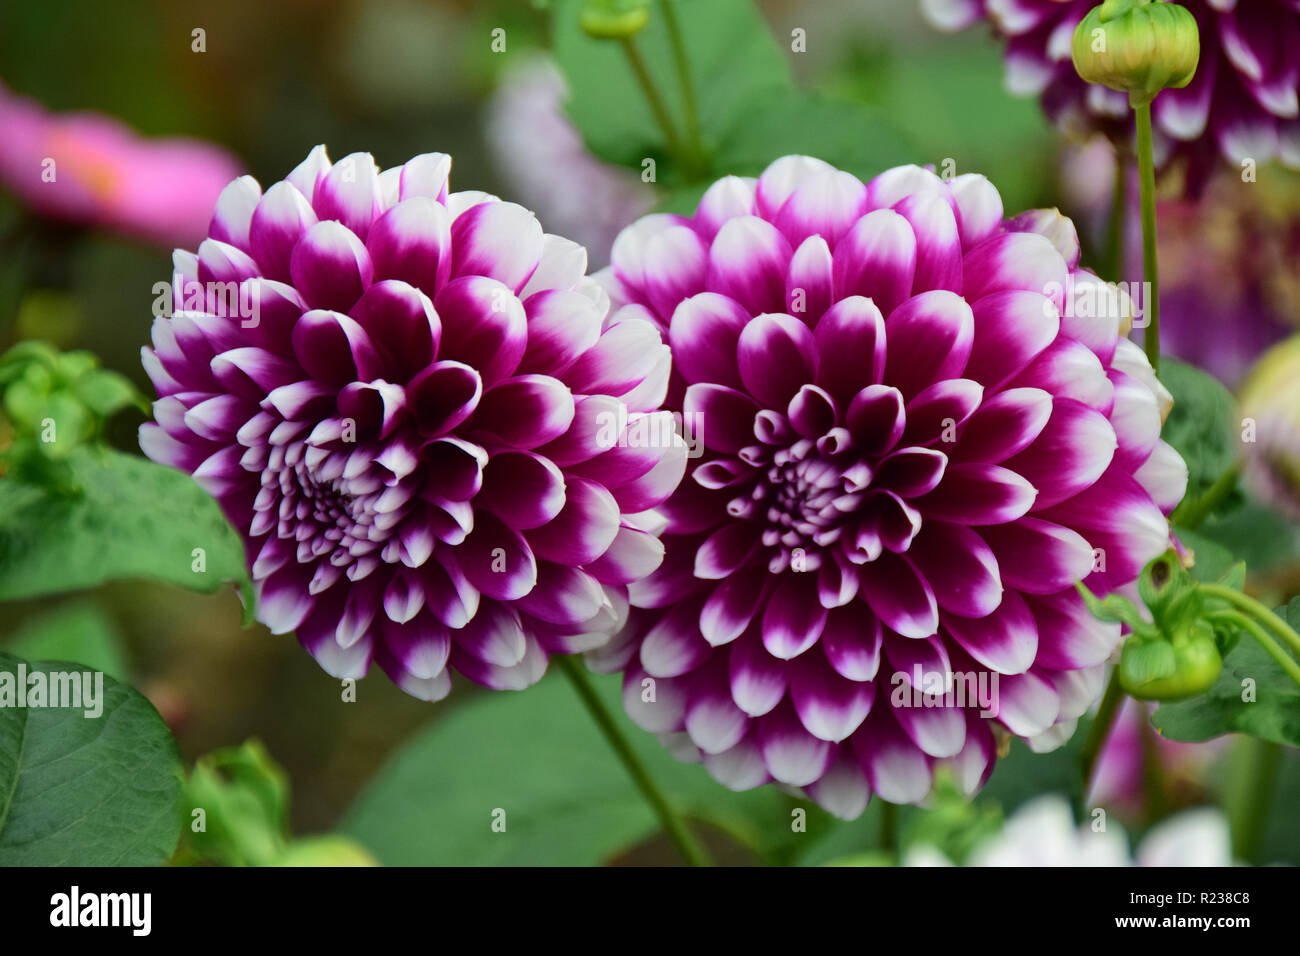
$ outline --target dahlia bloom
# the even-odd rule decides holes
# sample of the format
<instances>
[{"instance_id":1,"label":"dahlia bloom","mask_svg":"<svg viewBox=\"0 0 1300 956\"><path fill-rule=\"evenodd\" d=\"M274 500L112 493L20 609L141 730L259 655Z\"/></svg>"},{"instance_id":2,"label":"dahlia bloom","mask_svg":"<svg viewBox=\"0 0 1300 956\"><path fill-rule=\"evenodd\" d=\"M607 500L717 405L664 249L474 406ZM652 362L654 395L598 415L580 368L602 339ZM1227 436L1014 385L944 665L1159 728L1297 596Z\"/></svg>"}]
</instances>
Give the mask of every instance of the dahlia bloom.
<instances>
[{"instance_id":1,"label":"dahlia bloom","mask_svg":"<svg viewBox=\"0 0 1300 956\"><path fill-rule=\"evenodd\" d=\"M1162 91L1152 103L1158 163L1175 158L1185 159L1193 188L1204 182L1218 155L1235 166L1245 157L1263 163L1276 157L1292 169L1300 166L1300 7L1294 0L1180 0L1198 21L1201 49L1199 65L1189 86ZM1016 95L1039 96L1047 114L1066 129L1078 132L1101 130L1117 141L1128 141L1133 131L1127 94L1085 82L1076 74L1070 54L1073 30L1098 0L921 0L923 12L940 29L961 30L985 18L1006 42L1007 88Z\"/></svg>"},{"instance_id":2,"label":"dahlia bloom","mask_svg":"<svg viewBox=\"0 0 1300 956\"><path fill-rule=\"evenodd\" d=\"M1113 824L1102 830L1076 825L1068 801L1061 796L1047 795L1033 799L1017 809L1001 831L983 841L974 850L967 865L981 867L1225 867L1233 865L1229 827L1221 811L1207 807L1185 811L1159 823L1148 832L1131 856L1123 829ZM952 863L935 848L923 845L910 849L903 860L906 866L944 866Z\"/></svg>"},{"instance_id":3,"label":"dahlia bloom","mask_svg":"<svg viewBox=\"0 0 1300 956\"><path fill-rule=\"evenodd\" d=\"M239 165L226 150L201 141L182 139L143 139L114 118L94 113L51 114L35 101L11 94L0 85L0 127L6 131L0 142L0 183L38 215L81 226L101 228L164 247L197 242L203 238L217 194L239 173Z\"/></svg>"},{"instance_id":4,"label":"dahlia bloom","mask_svg":"<svg viewBox=\"0 0 1300 956\"><path fill-rule=\"evenodd\" d=\"M1159 437L1164 394L1139 349L1119 333L1132 305L1122 293L1081 269L1074 226L1056 211L1032 211L1005 221L999 193L982 175L945 181L921 167L896 167L865 183L818 160L793 155L776 161L756 180L727 177L709 188L693 217L647 216L619 236L605 280L614 298L666 329L675 359L668 406L680 410L693 457L682 485L663 505L665 561L657 572L631 588L632 620L619 640L591 656L597 669L624 669L627 711L685 759L700 759L719 781L738 790L779 780L844 818L859 815L873 791L896 804L925 799L937 767L948 764L969 793L991 772L998 740L1014 734L1045 750L1064 742L1101 687L1103 664L1119 644L1120 630L1089 615L1073 584L1081 579L1098 594L1131 585L1144 565L1169 545L1167 514L1183 495L1187 468Z\"/></svg>"},{"instance_id":5,"label":"dahlia bloom","mask_svg":"<svg viewBox=\"0 0 1300 956\"><path fill-rule=\"evenodd\" d=\"M607 316L609 298L585 275L585 250L544 232L530 211L479 192L448 193L449 157L428 153L381 173L367 153L332 164L319 146L288 177L265 192L248 176L225 188L198 253L176 252L175 312L157 319L143 361L160 397L139 438L148 457L191 473L218 501L246 544L262 622L277 634L292 631L329 674L347 679L363 676L374 659L408 694L437 700L450 690L449 667L490 688L520 688L540 679L550 653L577 653L604 641L626 614L625 584L657 566L662 550L635 515L661 502L682 476L686 454L681 443L624 441L628 433L666 416L652 414L664 394L671 359L654 324L629 311ZM240 315L228 315L229 294L237 283Z\"/></svg>"}]
</instances>

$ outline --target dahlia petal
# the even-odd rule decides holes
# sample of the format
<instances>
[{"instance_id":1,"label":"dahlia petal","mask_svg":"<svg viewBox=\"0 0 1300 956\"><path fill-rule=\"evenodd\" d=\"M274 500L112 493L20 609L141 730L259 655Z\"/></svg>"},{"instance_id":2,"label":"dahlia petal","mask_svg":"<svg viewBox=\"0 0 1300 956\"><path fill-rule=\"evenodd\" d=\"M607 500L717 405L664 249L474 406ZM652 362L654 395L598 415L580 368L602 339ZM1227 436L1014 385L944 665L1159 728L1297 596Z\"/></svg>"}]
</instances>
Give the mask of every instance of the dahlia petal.
<instances>
[{"instance_id":1,"label":"dahlia petal","mask_svg":"<svg viewBox=\"0 0 1300 956\"><path fill-rule=\"evenodd\" d=\"M982 529L984 539L996 555L1004 584L1029 594L1049 594L1060 590L1086 577L1092 569L1094 560L1092 547L1088 541L1071 528L1032 517L1023 517L1013 523L995 525Z\"/></svg>"},{"instance_id":2,"label":"dahlia petal","mask_svg":"<svg viewBox=\"0 0 1300 956\"><path fill-rule=\"evenodd\" d=\"M732 219L752 215L757 212L755 198L756 180L734 176L724 176L707 189L700 201L693 222L703 236L711 240L725 223Z\"/></svg>"},{"instance_id":3,"label":"dahlia petal","mask_svg":"<svg viewBox=\"0 0 1300 956\"><path fill-rule=\"evenodd\" d=\"M737 355L740 375L748 392L767 408L784 408L803 384L814 381L816 376L817 350L813 333L806 324L791 316L780 314L764 314L756 317L744 326L739 337Z\"/></svg>"},{"instance_id":4,"label":"dahlia petal","mask_svg":"<svg viewBox=\"0 0 1300 956\"><path fill-rule=\"evenodd\" d=\"M474 414L473 427L486 433L517 449L530 450L563 436L574 422L575 408L572 393L563 382L546 375L522 375L499 382L485 391Z\"/></svg>"},{"instance_id":5,"label":"dahlia petal","mask_svg":"<svg viewBox=\"0 0 1300 956\"><path fill-rule=\"evenodd\" d=\"M378 180L379 172L372 155L366 153L353 153L336 162L316 184L312 204L321 220L337 220L364 243L372 222L382 209L382 196Z\"/></svg>"},{"instance_id":6,"label":"dahlia petal","mask_svg":"<svg viewBox=\"0 0 1300 956\"><path fill-rule=\"evenodd\" d=\"M964 293L968 300L974 302L992 293L1015 289L1036 291L1048 296L1059 312L1063 308L1068 279L1067 264L1050 240L1036 233L1010 232L992 236L971 249L964 262L966 281Z\"/></svg>"},{"instance_id":7,"label":"dahlia petal","mask_svg":"<svg viewBox=\"0 0 1300 956\"><path fill-rule=\"evenodd\" d=\"M538 583L538 557L544 557L520 534L489 512L477 512L473 529L457 550L458 564L467 579L481 594L499 601L513 601L529 593Z\"/></svg>"},{"instance_id":8,"label":"dahlia petal","mask_svg":"<svg viewBox=\"0 0 1300 956\"><path fill-rule=\"evenodd\" d=\"M258 262L263 275L282 282L291 280L290 264L293 249L308 229L319 221L308 199L290 183L282 181L272 186L261 199L251 217L248 233L248 250Z\"/></svg>"},{"instance_id":9,"label":"dahlia petal","mask_svg":"<svg viewBox=\"0 0 1300 956\"><path fill-rule=\"evenodd\" d=\"M337 221L323 220L309 227L293 250L290 260L290 273L294 286L312 308L325 309L347 312L371 283L373 276L373 268L368 252L359 237Z\"/></svg>"},{"instance_id":10,"label":"dahlia petal","mask_svg":"<svg viewBox=\"0 0 1300 956\"><path fill-rule=\"evenodd\" d=\"M885 317L912 294L918 261L918 242L910 223L898 213L888 209L878 209L861 217L834 247L834 289L841 298L857 295L871 299Z\"/></svg>"},{"instance_id":11,"label":"dahlia petal","mask_svg":"<svg viewBox=\"0 0 1300 956\"><path fill-rule=\"evenodd\" d=\"M886 332L889 343L884 380L899 389L905 396L910 397L936 381L959 377L965 368L971 353L974 331L974 319L971 308L961 297L944 290L920 293L891 312L886 322Z\"/></svg>"},{"instance_id":12,"label":"dahlia petal","mask_svg":"<svg viewBox=\"0 0 1300 956\"><path fill-rule=\"evenodd\" d=\"M521 610L548 623L565 626L580 625L594 617L600 609L605 600L603 589L594 578L575 568L566 568L543 560L538 567L538 586L516 604Z\"/></svg>"},{"instance_id":13,"label":"dahlia petal","mask_svg":"<svg viewBox=\"0 0 1300 956\"><path fill-rule=\"evenodd\" d=\"M607 585L629 584L647 577L661 564L664 556L664 547L660 540L651 534L626 526L620 527L613 541L601 556L585 565L585 570L598 580Z\"/></svg>"},{"instance_id":14,"label":"dahlia petal","mask_svg":"<svg viewBox=\"0 0 1300 956\"><path fill-rule=\"evenodd\" d=\"M370 229L366 242L377 280L391 279L400 280L420 290L432 299L449 278L451 266L451 247L450 218L444 206L431 198L415 197L400 202L381 215Z\"/></svg>"},{"instance_id":15,"label":"dahlia petal","mask_svg":"<svg viewBox=\"0 0 1300 956\"><path fill-rule=\"evenodd\" d=\"M526 640L526 650L524 656L516 665L502 666L482 661L460 650L459 645L454 645L451 660L457 671L479 684L495 690L522 690L535 684L544 676L548 662L548 655L536 638L529 636Z\"/></svg>"},{"instance_id":16,"label":"dahlia petal","mask_svg":"<svg viewBox=\"0 0 1300 956\"><path fill-rule=\"evenodd\" d=\"M929 760L901 729L889 707L875 707L865 723L863 731L852 736L851 741L855 753L862 766L868 783L874 793L884 800L897 804L914 803L924 798L930 791L932 780Z\"/></svg>"},{"instance_id":17,"label":"dahlia petal","mask_svg":"<svg viewBox=\"0 0 1300 956\"><path fill-rule=\"evenodd\" d=\"M562 377L577 392L620 395L634 388L650 375L667 349L663 344L659 329L650 321L639 318L628 318L607 327L595 345L579 356Z\"/></svg>"},{"instance_id":18,"label":"dahlia petal","mask_svg":"<svg viewBox=\"0 0 1300 956\"><path fill-rule=\"evenodd\" d=\"M787 277L785 311L807 322L810 326L814 325L834 300L833 288L834 263L827 241L819 234L804 239L796 249L791 260Z\"/></svg>"},{"instance_id":19,"label":"dahlia petal","mask_svg":"<svg viewBox=\"0 0 1300 956\"><path fill-rule=\"evenodd\" d=\"M1036 661L1040 666L1064 670L1094 666L1107 660L1119 645L1121 639L1120 624L1100 621L1092 615L1075 589L1071 588L1056 594L1027 597L1026 602L1034 616L1039 636L1039 647Z\"/></svg>"},{"instance_id":20,"label":"dahlia petal","mask_svg":"<svg viewBox=\"0 0 1300 956\"><path fill-rule=\"evenodd\" d=\"M904 432L906 421L904 400L902 394L892 386L873 384L864 388L854 396L849 405L846 420L849 428L862 450L869 454L883 454L894 447Z\"/></svg>"},{"instance_id":21,"label":"dahlia petal","mask_svg":"<svg viewBox=\"0 0 1300 956\"><path fill-rule=\"evenodd\" d=\"M1029 446L1041 433L1053 412L1052 396L1040 388L1016 388L1002 391L985 400L966 422L954 448L944 447L950 457L958 461L997 464Z\"/></svg>"},{"instance_id":22,"label":"dahlia petal","mask_svg":"<svg viewBox=\"0 0 1300 956\"><path fill-rule=\"evenodd\" d=\"M468 419L481 404L483 383L476 370L465 364L453 361L436 361L414 377L407 387L407 402L415 414L419 434L428 437L441 436Z\"/></svg>"},{"instance_id":23,"label":"dahlia petal","mask_svg":"<svg viewBox=\"0 0 1300 956\"><path fill-rule=\"evenodd\" d=\"M390 620L384 621L381 626L383 642L387 650L401 666L404 671L421 680L436 678L445 668L451 651L452 641L450 631L426 610L405 623L396 623Z\"/></svg>"},{"instance_id":24,"label":"dahlia petal","mask_svg":"<svg viewBox=\"0 0 1300 956\"><path fill-rule=\"evenodd\" d=\"M249 237L251 219L262 197L261 188L254 177L244 174L227 185L218 196L209 230L211 237L230 244L246 252L251 252Z\"/></svg>"},{"instance_id":25,"label":"dahlia petal","mask_svg":"<svg viewBox=\"0 0 1300 956\"><path fill-rule=\"evenodd\" d=\"M741 568L715 587L704 604L700 614L699 626L702 636L714 647L732 642L745 632L762 606L762 601L755 598L762 593L768 577L766 567Z\"/></svg>"},{"instance_id":26,"label":"dahlia petal","mask_svg":"<svg viewBox=\"0 0 1300 956\"><path fill-rule=\"evenodd\" d=\"M917 293L923 291L944 289L960 294L963 285L962 245L956 215L949 197L937 192L913 193L894 206L895 211L909 221L916 238L916 264L912 292Z\"/></svg>"},{"instance_id":27,"label":"dahlia petal","mask_svg":"<svg viewBox=\"0 0 1300 956\"><path fill-rule=\"evenodd\" d=\"M418 155L407 161L400 169L398 198L402 201L418 197L425 197L445 204L448 193L449 176L452 163L450 156L436 151Z\"/></svg>"},{"instance_id":28,"label":"dahlia petal","mask_svg":"<svg viewBox=\"0 0 1300 956\"><path fill-rule=\"evenodd\" d=\"M965 744L967 721L962 708L942 706L893 707L892 714L904 732L923 753L932 758L951 758L960 753Z\"/></svg>"},{"instance_id":29,"label":"dahlia petal","mask_svg":"<svg viewBox=\"0 0 1300 956\"><path fill-rule=\"evenodd\" d=\"M1067 499L1095 483L1111 464L1116 450L1115 430L1100 413L1076 401L1058 398L1054 401L1052 414L1039 436L1024 450L1004 462L1005 466L1027 479L1039 492L1034 508L1041 510Z\"/></svg>"},{"instance_id":30,"label":"dahlia petal","mask_svg":"<svg viewBox=\"0 0 1300 956\"><path fill-rule=\"evenodd\" d=\"M743 389L737 359L737 346L741 330L751 316L734 300L712 292L705 292L682 300L673 311L669 334L675 367L687 383L714 383L734 389Z\"/></svg>"},{"instance_id":31,"label":"dahlia petal","mask_svg":"<svg viewBox=\"0 0 1300 956\"><path fill-rule=\"evenodd\" d=\"M438 355L442 358L456 360L476 368L486 388L513 374L518 367L526 351L528 329L524 306L508 287L495 279L476 275L455 278L440 289L433 302L442 325L442 337Z\"/></svg>"},{"instance_id":32,"label":"dahlia petal","mask_svg":"<svg viewBox=\"0 0 1300 956\"><path fill-rule=\"evenodd\" d=\"M832 742L842 742L859 727L871 709L877 686L870 681L862 682L847 680L818 659L803 661L793 667L790 688L791 701L803 727L815 738Z\"/></svg>"},{"instance_id":33,"label":"dahlia petal","mask_svg":"<svg viewBox=\"0 0 1300 956\"><path fill-rule=\"evenodd\" d=\"M255 584L258 592L257 617L274 634L284 634L295 630L303 621L315 605L315 600L308 592L306 574L296 564L290 563Z\"/></svg>"},{"instance_id":34,"label":"dahlia petal","mask_svg":"<svg viewBox=\"0 0 1300 956\"><path fill-rule=\"evenodd\" d=\"M581 293L565 290L542 290L528 297L523 303L527 319L527 341L518 371L557 375L570 368L579 357L593 347L600 340L602 316L594 303Z\"/></svg>"},{"instance_id":35,"label":"dahlia petal","mask_svg":"<svg viewBox=\"0 0 1300 956\"><path fill-rule=\"evenodd\" d=\"M644 256L645 281L644 291L655 311L662 316L671 316L678 303L704 289L709 263L709 247L693 229L684 225L669 227L658 232L647 240Z\"/></svg>"},{"instance_id":36,"label":"dahlia petal","mask_svg":"<svg viewBox=\"0 0 1300 956\"><path fill-rule=\"evenodd\" d=\"M827 610L817 601L815 576L806 572L794 572L786 576L769 599L762 620L763 646L774 656L784 660L790 660L804 653L819 639L827 617Z\"/></svg>"},{"instance_id":37,"label":"dahlia petal","mask_svg":"<svg viewBox=\"0 0 1300 956\"><path fill-rule=\"evenodd\" d=\"M563 507L565 499L565 484L563 474L549 459L529 452L503 451L493 455L483 470L483 485L475 501L519 531L535 528L553 519Z\"/></svg>"},{"instance_id":38,"label":"dahlia petal","mask_svg":"<svg viewBox=\"0 0 1300 956\"><path fill-rule=\"evenodd\" d=\"M520 298L525 300L536 293L548 291L574 291L585 280L588 262L587 251L582 245L560 236L544 233L541 257L538 267L519 294Z\"/></svg>"},{"instance_id":39,"label":"dahlia petal","mask_svg":"<svg viewBox=\"0 0 1300 956\"><path fill-rule=\"evenodd\" d=\"M999 192L984 175L969 173L954 177L948 184L959 213L962 248L968 250L992 235L1003 220L1003 204Z\"/></svg>"},{"instance_id":40,"label":"dahlia petal","mask_svg":"<svg viewBox=\"0 0 1300 956\"><path fill-rule=\"evenodd\" d=\"M765 764L773 779L792 786L805 786L819 779L828 767L833 752L830 744L813 736L804 729L790 705L783 705L757 721L756 739Z\"/></svg>"},{"instance_id":41,"label":"dahlia petal","mask_svg":"<svg viewBox=\"0 0 1300 956\"><path fill-rule=\"evenodd\" d=\"M754 418L760 408L747 394L720 385L702 384L690 386L685 393L684 412L687 417L703 424L700 436L706 448L726 454L733 454L754 442Z\"/></svg>"},{"instance_id":42,"label":"dahlia petal","mask_svg":"<svg viewBox=\"0 0 1300 956\"><path fill-rule=\"evenodd\" d=\"M1105 413L1111 409L1114 399L1114 389L1096 354L1082 344L1062 336L1034 359L1025 370L1008 383L1011 387L1032 387L1044 390L1059 399L1073 399Z\"/></svg>"},{"instance_id":43,"label":"dahlia petal","mask_svg":"<svg viewBox=\"0 0 1300 956\"><path fill-rule=\"evenodd\" d=\"M750 718L736 706L727 692L725 677L715 685L711 677L706 681L692 681L692 695L685 708L684 726L693 743L705 754L713 754L725 752L736 746L746 736L751 724Z\"/></svg>"},{"instance_id":44,"label":"dahlia petal","mask_svg":"<svg viewBox=\"0 0 1300 956\"><path fill-rule=\"evenodd\" d=\"M529 531L526 536L530 546L540 558L566 565L581 566L597 559L609 549L618 533L620 525L620 509L613 496L603 485L579 478L569 478L566 484L566 500L562 509L550 522Z\"/></svg>"},{"instance_id":45,"label":"dahlia petal","mask_svg":"<svg viewBox=\"0 0 1300 956\"><path fill-rule=\"evenodd\" d=\"M948 466L944 480L932 493L916 500L912 503L925 514L927 520L937 519L978 526L1000 525L1023 516L1034 506L1038 492L1032 483L1010 469L995 465L962 463Z\"/></svg>"},{"instance_id":46,"label":"dahlia petal","mask_svg":"<svg viewBox=\"0 0 1300 956\"><path fill-rule=\"evenodd\" d=\"M998 720L1014 734L1024 737L1032 737L1045 731L1056 722L1060 709L1059 695L1051 684L1032 672L1002 677L999 682L999 692L995 704Z\"/></svg>"},{"instance_id":47,"label":"dahlia petal","mask_svg":"<svg viewBox=\"0 0 1300 956\"><path fill-rule=\"evenodd\" d=\"M678 677L696 669L708 656L712 649L699 633L698 620L700 605L698 601L691 600L677 605L650 628L641 644L640 661L647 673L655 677Z\"/></svg>"},{"instance_id":48,"label":"dahlia petal","mask_svg":"<svg viewBox=\"0 0 1300 956\"><path fill-rule=\"evenodd\" d=\"M984 386L968 378L942 380L922 390L906 404L906 427L901 440L906 443L917 445L939 445L946 457L950 447L957 439L957 429L964 425L980 406L985 392Z\"/></svg>"},{"instance_id":49,"label":"dahlia petal","mask_svg":"<svg viewBox=\"0 0 1300 956\"><path fill-rule=\"evenodd\" d=\"M933 591L937 603L944 612L976 618L993 613L1002 602L1004 591L1000 580L998 563L991 550L977 533L966 526L939 521L926 521L908 551L909 558Z\"/></svg>"},{"instance_id":50,"label":"dahlia petal","mask_svg":"<svg viewBox=\"0 0 1300 956\"><path fill-rule=\"evenodd\" d=\"M882 628L879 619L875 617L863 602L853 602L845 606L830 611L823 629L821 646L832 668L849 681L864 682L874 680L881 660Z\"/></svg>"},{"instance_id":51,"label":"dahlia petal","mask_svg":"<svg viewBox=\"0 0 1300 956\"><path fill-rule=\"evenodd\" d=\"M1056 339L1062 325L1058 310L1049 298L1037 292L1014 289L983 296L972 305L974 320L974 340L965 374L994 389L1022 371Z\"/></svg>"},{"instance_id":52,"label":"dahlia petal","mask_svg":"<svg viewBox=\"0 0 1300 956\"><path fill-rule=\"evenodd\" d=\"M753 215L728 220L714 238L709 251L709 265L706 282L709 289L726 295L738 302L753 315L777 311L783 308L785 300L785 280L793 252L788 241L772 224Z\"/></svg>"},{"instance_id":53,"label":"dahlia petal","mask_svg":"<svg viewBox=\"0 0 1300 956\"><path fill-rule=\"evenodd\" d=\"M1180 503L1186 492L1189 474L1187 464L1174 448L1164 441L1158 441L1150 456L1134 473L1134 477L1155 503L1164 512L1169 513Z\"/></svg>"},{"instance_id":54,"label":"dahlia petal","mask_svg":"<svg viewBox=\"0 0 1300 956\"><path fill-rule=\"evenodd\" d=\"M745 636L731 644L728 657L731 694L737 705L753 718L769 713L784 698L789 681L787 665L767 652L757 634Z\"/></svg>"},{"instance_id":55,"label":"dahlia petal","mask_svg":"<svg viewBox=\"0 0 1300 956\"><path fill-rule=\"evenodd\" d=\"M938 610L933 590L907 559L885 551L880 557L861 567L859 585L860 593L883 624L905 637L920 638L933 634L938 624Z\"/></svg>"},{"instance_id":56,"label":"dahlia petal","mask_svg":"<svg viewBox=\"0 0 1300 956\"><path fill-rule=\"evenodd\" d=\"M1023 674L1034 662L1039 646L1039 632L1035 618L1025 600L1014 589L1004 592L1002 603L987 616L960 616L952 614L944 615L943 624L947 631L960 646L981 665L1000 674Z\"/></svg>"},{"instance_id":57,"label":"dahlia petal","mask_svg":"<svg viewBox=\"0 0 1300 956\"><path fill-rule=\"evenodd\" d=\"M485 202L474 206L456 218L450 228L453 252L452 275L458 277L474 276L494 278L518 295L540 264L544 244L543 231L534 214L514 203L500 202Z\"/></svg>"},{"instance_id":58,"label":"dahlia petal","mask_svg":"<svg viewBox=\"0 0 1300 956\"><path fill-rule=\"evenodd\" d=\"M845 748L840 748L826 772L817 780L805 787L805 791L819 806L841 820L854 820L863 813L872 794L860 765L848 755Z\"/></svg>"},{"instance_id":59,"label":"dahlia petal","mask_svg":"<svg viewBox=\"0 0 1300 956\"><path fill-rule=\"evenodd\" d=\"M885 321L880 311L872 300L857 295L842 298L822 314L815 327L814 334L817 351L817 382L845 407L863 387L881 383L886 363L886 344Z\"/></svg>"},{"instance_id":60,"label":"dahlia petal","mask_svg":"<svg viewBox=\"0 0 1300 956\"><path fill-rule=\"evenodd\" d=\"M725 579L747 564L756 551L758 543L758 530L746 522L734 522L725 524L701 543L695 555L695 576L707 580L720 580Z\"/></svg>"},{"instance_id":61,"label":"dahlia petal","mask_svg":"<svg viewBox=\"0 0 1300 956\"><path fill-rule=\"evenodd\" d=\"M634 661L625 671L623 679L623 698L625 711L632 722L645 731L658 734L676 731L684 727L685 709L690 698L687 692L687 681L652 677Z\"/></svg>"}]
</instances>

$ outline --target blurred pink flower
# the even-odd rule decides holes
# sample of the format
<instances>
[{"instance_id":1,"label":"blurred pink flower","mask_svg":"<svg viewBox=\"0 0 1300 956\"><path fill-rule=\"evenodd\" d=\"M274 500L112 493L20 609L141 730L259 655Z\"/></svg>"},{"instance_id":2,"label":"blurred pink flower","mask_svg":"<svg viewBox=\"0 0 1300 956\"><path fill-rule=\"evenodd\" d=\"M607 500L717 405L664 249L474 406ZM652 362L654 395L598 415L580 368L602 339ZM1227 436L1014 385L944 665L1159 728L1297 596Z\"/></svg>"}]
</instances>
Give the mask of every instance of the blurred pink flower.
<instances>
[{"instance_id":1,"label":"blurred pink flower","mask_svg":"<svg viewBox=\"0 0 1300 956\"><path fill-rule=\"evenodd\" d=\"M0 85L0 127L6 132L0 140L0 184L37 215L73 224L105 229L159 246L194 245L205 237L218 193L244 170L232 154L212 144L179 138L146 139L110 116L88 112L52 114L36 101L16 95Z\"/></svg>"},{"instance_id":2,"label":"blurred pink flower","mask_svg":"<svg viewBox=\"0 0 1300 956\"><path fill-rule=\"evenodd\" d=\"M1143 727L1149 723L1150 705L1130 699L1124 704L1100 755L1089 798L1090 804L1106 806L1135 817L1142 811L1148 793L1144 772ZM1182 743L1165 739L1152 728L1150 732L1156 761L1169 796L1177 805L1195 801L1200 789L1198 781L1214 759L1222 753L1227 737L1201 743Z\"/></svg>"}]
</instances>

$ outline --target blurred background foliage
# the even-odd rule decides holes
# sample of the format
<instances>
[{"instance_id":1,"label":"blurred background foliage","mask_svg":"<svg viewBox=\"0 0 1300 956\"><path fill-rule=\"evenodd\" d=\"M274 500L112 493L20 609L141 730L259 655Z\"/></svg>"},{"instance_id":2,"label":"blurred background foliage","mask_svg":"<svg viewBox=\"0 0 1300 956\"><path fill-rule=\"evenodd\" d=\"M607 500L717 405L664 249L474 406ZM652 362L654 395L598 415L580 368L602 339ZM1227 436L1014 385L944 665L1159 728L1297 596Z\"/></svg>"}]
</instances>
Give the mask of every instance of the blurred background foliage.
<instances>
[{"instance_id":1,"label":"blurred background foliage","mask_svg":"<svg viewBox=\"0 0 1300 956\"><path fill-rule=\"evenodd\" d=\"M44 0L0 4L0 83L55 110L98 110L118 118L146 135L189 136L224 145L264 184L279 179L321 141L336 158L355 150L371 151L383 167L433 149L454 155L453 189L480 189L529 202L512 188L511 169L531 159L490 132L495 99L502 78L552 44L546 0L192 0L116 0L112 3ZM144 692L175 732L187 766L206 752L258 736L293 781L292 832L319 832L336 826L368 779L428 721L458 720L453 738L481 761L463 771L467 781L510 772L526 754L509 750L492 728L511 719L507 704L479 723L470 717L484 697L463 679L448 702L430 705L408 697L379 675L358 685L355 703L342 703L340 686L288 637L272 637L259 625L242 629L240 601L232 588L207 597L157 583L121 580L82 596L4 604L0 647L30 657L74 657L94 661ZM799 86L870 105L887 114L911 161L986 173L999 186L1008 211L1054 204L1078 215L1083 228L1096 221L1095 194L1108 190L1110 173L1085 166L1069 190L1061 188L1061 143L1032 100L1014 99L1004 91L1001 46L982 30L947 37L926 26L911 0L761 0L759 6ZM4 348L21 338L45 338L64 348L89 349L148 393L138 350L149 338L154 283L171 276L168 251L97 233L45 226L0 253L0 331ZM1036 759L1017 745L994 777L982 805L1009 810L1031 793L1069 788L1074 752ZM864 850L862 834L877 832L880 807L876 803L861 822L844 826L809 808L811 838L801 845L765 845L776 859L821 862ZM387 813L460 812L443 806L395 808L367 798L345 818L348 831L401 845L383 819ZM795 803L769 789L738 801L738 831L765 817L780 840ZM109 441L134 452L140 414L130 410L109 423ZM681 767L659 754L664 774L690 774L677 793L716 787L695 767ZM20 209L0 193L0 244L13 241ZM616 810L608 826L650 829L640 806ZM621 770L600 752L600 770L576 762L571 769L599 781ZM626 856L626 863L661 859L668 851L651 847ZM790 53L791 30L806 30L807 53ZM1185 803L1205 798L1203 782L1175 795ZM475 851L447 845L426 850L449 859ZM422 763L407 754L396 771L419 774ZM588 726L573 751L600 747ZM492 52L492 30L505 29L506 52ZM206 52L192 51L194 29L205 30ZM1300 776L1291 765L1285 786L1294 795ZM604 263L608 249L592 248L593 263ZM723 850L720 857L743 861L744 852ZM577 718L563 707L556 727ZM1295 554L1284 545L1274 567ZM463 786L446 781L451 801Z\"/></svg>"}]
</instances>

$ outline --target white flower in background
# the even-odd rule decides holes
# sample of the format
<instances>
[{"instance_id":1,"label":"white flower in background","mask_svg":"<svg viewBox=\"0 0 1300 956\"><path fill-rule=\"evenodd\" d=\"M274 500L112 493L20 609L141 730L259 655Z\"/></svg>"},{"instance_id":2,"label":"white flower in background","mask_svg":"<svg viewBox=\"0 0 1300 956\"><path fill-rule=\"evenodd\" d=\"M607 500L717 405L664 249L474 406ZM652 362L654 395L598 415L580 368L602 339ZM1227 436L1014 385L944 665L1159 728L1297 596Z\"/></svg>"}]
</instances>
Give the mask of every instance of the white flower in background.
<instances>
[{"instance_id":1,"label":"white flower in background","mask_svg":"<svg viewBox=\"0 0 1300 956\"><path fill-rule=\"evenodd\" d=\"M1232 865L1230 834L1226 820L1218 808L1198 808L1178 814L1152 828L1131 857L1126 838L1121 827L1112 824L1104 831L1094 831L1090 825L1076 826L1068 801L1057 795L1044 795L1022 805L999 832L977 846L967 864L971 866L1012 867L1127 867L1220 867ZM953 865L942 853L930 845L909 848L903 861L906 866L936 866Z\"/></svg>"},{"instance_id":2,"label":"white flower in background","mask_svg":"<svg viewBox=\"0 0 1300 956\"><path fill-rule=\"evenodd\" d=\"M506 70L487 111L486 135L493 163L520 202L535 210L554 232L571 238L587 248L592 268L606 265L614 238L621 229L649 210L656 201L655 189L631 171L602 162L587 151L580 134L563 111L568 92L563 76L549 59L540 55L523 60Z\"/></svg>"}]
</instances>

